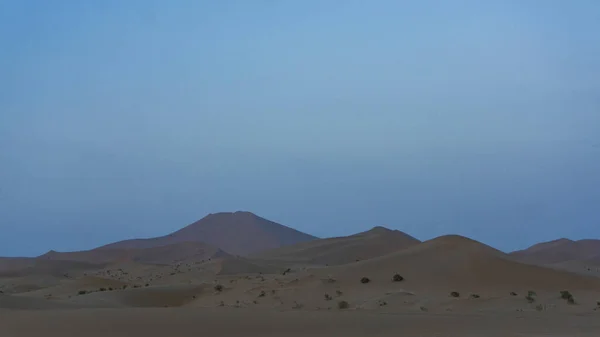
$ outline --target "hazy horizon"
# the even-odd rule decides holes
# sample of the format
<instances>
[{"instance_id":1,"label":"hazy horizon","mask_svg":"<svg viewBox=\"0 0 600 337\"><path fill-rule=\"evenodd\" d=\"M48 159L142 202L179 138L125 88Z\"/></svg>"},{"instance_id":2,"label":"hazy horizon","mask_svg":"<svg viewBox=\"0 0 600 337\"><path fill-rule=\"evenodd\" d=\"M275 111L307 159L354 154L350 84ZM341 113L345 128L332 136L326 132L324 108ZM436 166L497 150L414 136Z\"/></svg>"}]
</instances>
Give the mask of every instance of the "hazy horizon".
<instances>
[{"instance_id":1,"label":"hazy horizon","mask_svg":"<svg viewBox=\"0 0 600 337\"><path fill-rule=\"evenodd\" d=\"M405 232L423 240L450 233L467 236L508 252L539 242L561 238L600 238L600 72L600 3L589 1L371 1L324 2L224 1L96 1L0 1L0 256L36 256L52 249L59 251L88 249L118 240L163 235L190 224L209 213L244 210L318 237L348 235L380 225Z\"/></svg>"}]
</instances>

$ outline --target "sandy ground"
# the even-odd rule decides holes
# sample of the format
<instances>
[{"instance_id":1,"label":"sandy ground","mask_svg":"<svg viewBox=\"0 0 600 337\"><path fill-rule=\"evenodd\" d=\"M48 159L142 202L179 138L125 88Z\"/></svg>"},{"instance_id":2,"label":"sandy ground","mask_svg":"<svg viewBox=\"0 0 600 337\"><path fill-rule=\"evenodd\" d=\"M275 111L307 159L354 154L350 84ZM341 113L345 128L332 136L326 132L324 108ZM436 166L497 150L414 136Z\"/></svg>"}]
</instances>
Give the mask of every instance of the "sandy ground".
<instances>
[{"instance_id":1,"label":"sandy ground","mask_svg":"<svg viewBox=\"0 0 600 337\"><path fill-rule=\"evenodd\" d=\"M0 337L137 336L393 336L482 337L600 336L600 278L522 263L493 248L460 236L445 236L424 242L405 245L404 237L399 237L397 246L376 236L362 234L348 239L340 238L288 248L282 257L258 258L213 254L203 246L184 244L138 253L137 261L123 260L91 269L85 261L21 260L4 260L5 272L0 275ZM356 256L370 256L370 259L355 259ZM323 261L334 261L336 265L326 265ZM147 261L173 261L167 264Z\"/></svg>"},{"instance_id":2,"label":"sandy ground","mask_svg":"<svg viewBox=\"0 0 600 337\"><path fill-rule=\"evenodd\" d=\"M297 311L280 312L225 308L209 309L174 308L170 309L99 309L44 311L0 311L0 323L2 337L64 337L68 336L105 337L150 337L245 336L275 336L279 337L308 336L351 336L458 337L540 337L544 336L593 337L600 336L600 314L564 316L547 313L529 313L505 315L401 314L370 313L353 311L339 312L319 312Z\"/></svg>"}]
</instances>

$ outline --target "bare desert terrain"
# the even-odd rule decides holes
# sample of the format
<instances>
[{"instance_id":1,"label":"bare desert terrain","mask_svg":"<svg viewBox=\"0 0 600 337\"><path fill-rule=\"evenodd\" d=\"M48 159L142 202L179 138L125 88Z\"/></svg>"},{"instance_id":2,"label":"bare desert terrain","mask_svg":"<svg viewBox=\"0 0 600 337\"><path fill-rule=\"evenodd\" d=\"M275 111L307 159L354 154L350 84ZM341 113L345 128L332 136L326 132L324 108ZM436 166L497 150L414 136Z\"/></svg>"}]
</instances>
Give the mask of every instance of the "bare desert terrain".
<instances>
[{"instance_id":1,"label":"bare desert terrain","mask_svg":"<svg viewBox=\"0 0 600 337\"><path fill-rule=\"evenodd\" d=\"M319 239L245 212L212 214L180 231L156 239L131 240L79 252L49 252L37 258L0 258L0 325L3 336L228 336L566 336L600 336L600 278L592 273L581 273L547 265L558 261L543 256L567 256L569 263L585 263L595 256L594 245L587 243L572 253L562 244L547 244L529 254L523 252L508 254L466 237L449 235L422 242L404 233L380 227L346 237Z\"/></svg>"}]
</instances>

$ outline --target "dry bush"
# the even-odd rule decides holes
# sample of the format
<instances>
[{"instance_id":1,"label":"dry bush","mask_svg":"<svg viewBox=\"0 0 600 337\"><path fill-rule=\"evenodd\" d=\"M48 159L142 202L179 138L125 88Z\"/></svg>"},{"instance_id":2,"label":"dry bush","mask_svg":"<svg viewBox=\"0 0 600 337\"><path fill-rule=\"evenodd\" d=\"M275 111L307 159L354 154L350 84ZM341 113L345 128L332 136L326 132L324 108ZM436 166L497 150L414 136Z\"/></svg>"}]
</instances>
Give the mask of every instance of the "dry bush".
<instances>
[{"instance_id":1,"label":"dry bush","mask_svg":"<svg viewBox=\"0 0 600 337\"><path fill-rule=\"evenodd\" d=\"M397 274L395 274L392 279L395 282L400 282L404 280L404 279L401 275Z\"/></svg>"}]
</instances>

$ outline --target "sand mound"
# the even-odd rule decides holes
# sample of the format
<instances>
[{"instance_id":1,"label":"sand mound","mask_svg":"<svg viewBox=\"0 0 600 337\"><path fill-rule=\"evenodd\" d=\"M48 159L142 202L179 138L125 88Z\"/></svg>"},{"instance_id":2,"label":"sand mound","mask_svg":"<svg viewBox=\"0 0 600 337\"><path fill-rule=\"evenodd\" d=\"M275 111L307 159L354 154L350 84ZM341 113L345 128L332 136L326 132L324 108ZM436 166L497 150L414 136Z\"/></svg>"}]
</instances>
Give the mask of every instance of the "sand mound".
<instances>
[{"instance_id":1,"label":"sand mound","mask_svg":"<svg viewBox=\"0 0 600 337\"><path fill-rule=\"evenodd\" d=\"M325 265L339 265L354 262L358 260L365 260L380 256L386 255L418 244L420 241L400 231L392 230L382 227L376 227L369 231L345 237L332 238L315 240L290 246L258 253L252 256L267 259L284 260L292 262L301 263Z\"/></svg>"},{"instance_id":2,"label":"sand mound","mask_svg":"<svg viewBox=\"0 0 600 337\"><path fill-rule=\"evenodd\" d=\"M572 288L594 290L600 290L600 280L593 278L521 263L511 260L502 252L470 239L459 236L443 236L386 256L339 267L327 268L321 273L329 273L342 280L352 279L358 282L363 277L367 277L376 283L390 283L393 275L398 272L405 278L404 285L412 289L454 289L458 290L495 289L504 291L508 289L524 289L528 288L539 289L558 290Z\"/></svg>"}]
</instances>

